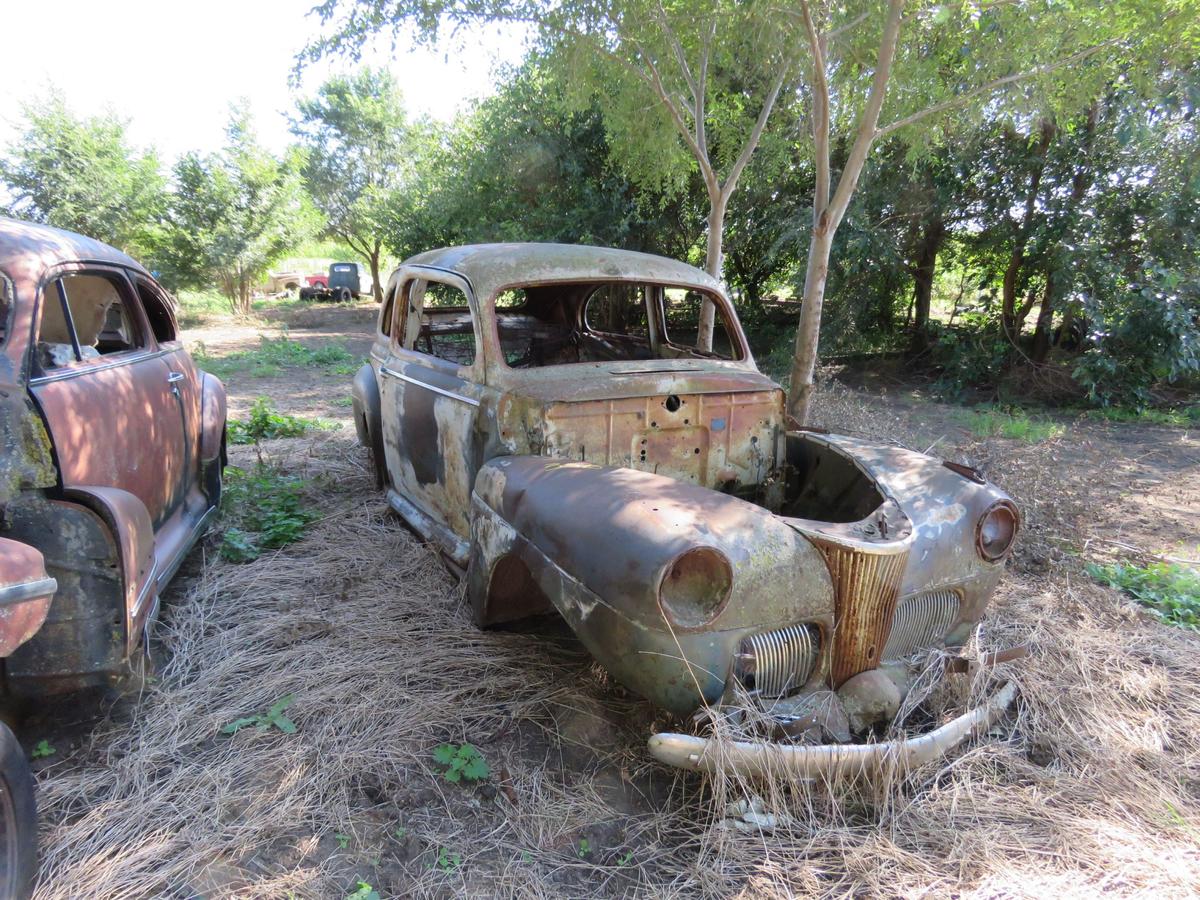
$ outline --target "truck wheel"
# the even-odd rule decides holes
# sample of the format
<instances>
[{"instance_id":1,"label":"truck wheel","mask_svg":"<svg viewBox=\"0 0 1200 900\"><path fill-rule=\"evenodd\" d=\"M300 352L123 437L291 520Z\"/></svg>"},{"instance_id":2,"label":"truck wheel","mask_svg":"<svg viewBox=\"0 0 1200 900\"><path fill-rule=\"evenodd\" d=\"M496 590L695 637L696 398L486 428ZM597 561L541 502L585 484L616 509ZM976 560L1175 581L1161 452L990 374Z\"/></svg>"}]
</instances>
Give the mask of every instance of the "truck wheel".
<instances>
[{"instance_id":1,"label":"truck wheel","mask_svg":"<svg viewBox=\"0 0 1200 900\"><path fill-rule=\"evenodd\" d=\"M338 289L336 300L342 303L348 303L352 301L352 291L347 287L343 287Z\"/></svg>"},{"instance_id":2,"label":"truck wheel","mask_svg":"<svg viewBox=\"0 0 1200 900\"><path fill-rule=\"evenodd\" d=\"M0 723L0 899L5 900L19 900L28 896L37 865L37 825L33 778L24 753L17 739L6 725Z\"/></svg>"}]
</instances>

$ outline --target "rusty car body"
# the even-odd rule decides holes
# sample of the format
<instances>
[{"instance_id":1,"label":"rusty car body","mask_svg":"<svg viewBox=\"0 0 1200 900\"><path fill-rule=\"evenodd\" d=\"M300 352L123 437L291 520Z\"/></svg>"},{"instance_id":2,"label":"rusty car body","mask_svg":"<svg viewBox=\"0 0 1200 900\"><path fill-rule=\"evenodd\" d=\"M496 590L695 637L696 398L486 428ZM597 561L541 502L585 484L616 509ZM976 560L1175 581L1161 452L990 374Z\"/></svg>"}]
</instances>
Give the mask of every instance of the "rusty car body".
<instances>
[{"instance_id":1,"label":"rusty car body","mask_svg":"<svg viewBox=\"0 0 1200 900\"><path fill-rule=\"evenodd\" d=\"M112 683L144 644L163 589L218 508L225 451L225 390L219 380L197 369L179 337L172 299L142 266L111 247L73 233L0 218L0 666L4 704ZM33 872L33 799L17 742L2 725L4 770L0 772L0 864L0 896L20 896Z\"/></svg>"},{"instance_id":2,"label":"rusty car body","mask_svg":"<svg viewBox=\"0 0 1200 900\"><path fill-rule=\"evenodd\" d=\"M556 610L616 680L659 706L681 716L749 697L786 726L807 759L797 770L845 767L829 749L869 732L896 713L914 675L905 661L921 651L963 645L982 617L1018 531L1020 515L1008 497L973 470L895 446L790 427L781 388L757 369L733 307L718 281L691 266L646 254L592 247L543 244L498 244L449 248L420 254L404 262L389 281L369 362L354 378L354 410L360 440L371 449L379 485L403 520L432 543L466 579L473 618L482 627ZM664 733L650 739L651 752L668 763L698 769L712 764L705 738ZM715 312L715 338L708 350L698 343L696 322L705 303ZM955 743L995 713L989 705L955 727Z\"/></svg>"}]
</instances>

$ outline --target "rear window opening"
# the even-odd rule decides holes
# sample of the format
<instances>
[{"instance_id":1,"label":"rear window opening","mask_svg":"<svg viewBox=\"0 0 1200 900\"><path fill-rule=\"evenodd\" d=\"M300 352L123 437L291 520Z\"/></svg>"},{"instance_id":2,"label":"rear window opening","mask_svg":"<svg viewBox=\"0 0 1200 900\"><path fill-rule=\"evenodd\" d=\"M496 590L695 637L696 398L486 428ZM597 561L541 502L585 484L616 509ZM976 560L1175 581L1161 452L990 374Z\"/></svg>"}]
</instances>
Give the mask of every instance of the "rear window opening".
<instances>
[{"instance_id":1,"label":"rear window opening","mask_svg":"<svg viewBox=\"0 0 1200 900\"><path fill-rule=\"evenodd\" d=\"M621 281L587 281L506 289L494 299L497 331L505 363L511 368L534 368L563 364L691 358L737 360L746 358L735 328L722 304L713 298L716 313L712 351L699 348L697 339L701 310L709 295L692 289Z\"/></svg>"},{"instance_id":2,"label":"rear window opening","mask_svg":"<svg viewBox=\"0 0 1200 900\"><path fill-rule=\"evenodd\" d=\"M65 275L45 287L41 307L41 317L36 345L37 363L44 370L144 347L144 340L122 283L114 277L96 274L78 273Z\"/></svg>"}]
</instances>

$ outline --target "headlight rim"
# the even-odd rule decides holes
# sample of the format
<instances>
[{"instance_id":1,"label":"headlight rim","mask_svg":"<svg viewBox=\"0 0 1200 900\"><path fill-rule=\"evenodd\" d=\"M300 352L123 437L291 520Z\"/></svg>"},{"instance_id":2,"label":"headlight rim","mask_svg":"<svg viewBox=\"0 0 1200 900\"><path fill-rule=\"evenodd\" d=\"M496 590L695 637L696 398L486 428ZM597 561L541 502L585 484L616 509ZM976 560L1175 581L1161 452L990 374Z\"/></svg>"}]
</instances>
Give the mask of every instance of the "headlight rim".
<instances>
[{"instance_id":1,"label":"headlight rim","mask_svg":"<svg viewBox=\"0 0 1200 900\"><path fill-rule=\"evenodd\" d=\"M984 561L993 564L1002 563L1012 552L1022 525L1020 511L1012 501L1006 498L998 500L989 505L977 522L975 532L975 540L977 552ZM984 537L984 529L990 518L996 513L1004 510L1011 518L1012 524L1011 535L1006 545L998 554L988 550Z\"/></svg>"},{"instance_id":2,"label":"headlight rim","mask_svg":"<svg viewBox=\"0 0 1200 900\"><path fill-rule=\"evenodd\" d=\"M719 548L709 545L697 545L688 548L675 556L664 566L656 588L656 599L660 614L672 630L687 633L705 631L722 615L728 606L733 594L733 566L728 556ZM711 610L706 618L689 620L687 616L681 616L681 609L673 608L669 595L664 596L664 590L676 567L681 561L696 554L711 556L718 566L724 581L723 589L717 602L711 606ZM695 608L700 608L700 604L690 601Z\"/></svg>"}]
</instances>

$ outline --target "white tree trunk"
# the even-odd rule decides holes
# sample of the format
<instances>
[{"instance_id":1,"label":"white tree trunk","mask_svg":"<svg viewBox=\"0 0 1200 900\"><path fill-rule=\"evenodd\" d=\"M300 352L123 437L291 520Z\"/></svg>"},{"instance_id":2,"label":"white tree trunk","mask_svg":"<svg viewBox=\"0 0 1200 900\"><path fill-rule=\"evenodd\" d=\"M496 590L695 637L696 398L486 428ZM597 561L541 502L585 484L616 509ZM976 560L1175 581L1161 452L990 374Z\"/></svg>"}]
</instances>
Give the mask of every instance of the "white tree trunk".
<instances>
[{"instance_id":1,"label":"white tree trunk","mask_svg":"<svg viewBox=\"0 0 1200 900\"><path fill-rule=\"evenodd\" d=\"M811 235L801 313L796 335L788 398L788 414L802 425L807 422L813 392L819 333L833 234L827 222L815 224Z\"/></svg>"},{"instance_id":2,"label":"white tree trunk","mask_svg":"<svg viewBox=\"0 0 1200 900\"><path fill-rule=\"evenodd\" d=\"M715 197L710 194L710 210L708 218L707 248L705 270L718 281L722 281L723 257L723 226L728 197L724 192L718 192ZM711 352L715 318L715 306L705 299L701 306L697 343L698 348Z\"/></svg>"}]
</instances>

